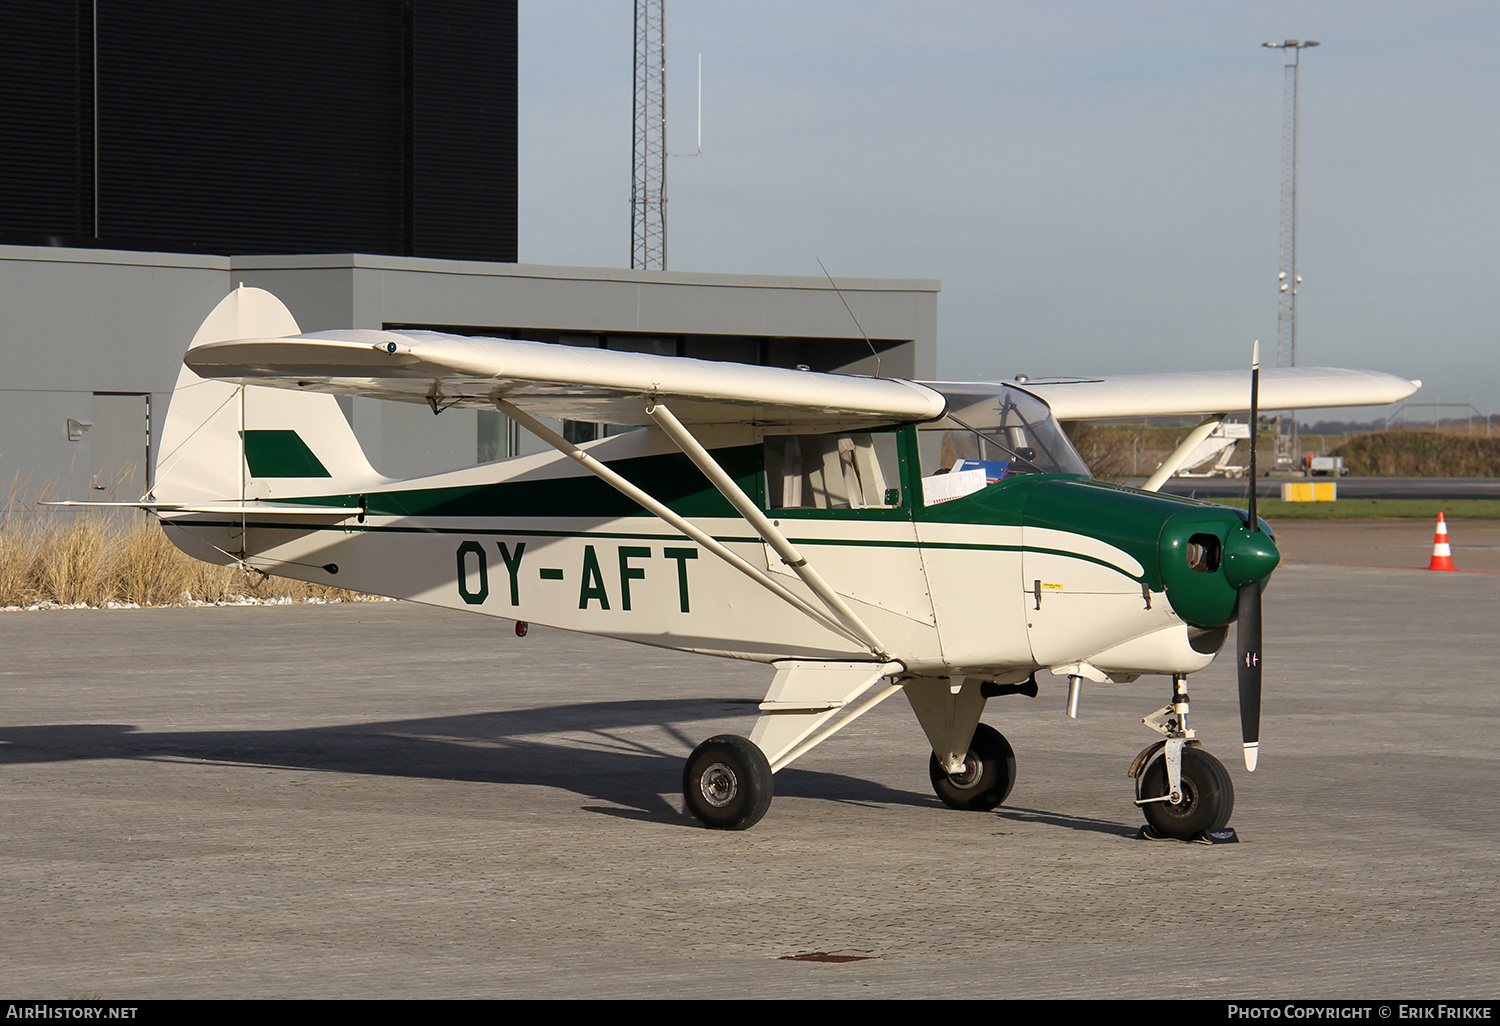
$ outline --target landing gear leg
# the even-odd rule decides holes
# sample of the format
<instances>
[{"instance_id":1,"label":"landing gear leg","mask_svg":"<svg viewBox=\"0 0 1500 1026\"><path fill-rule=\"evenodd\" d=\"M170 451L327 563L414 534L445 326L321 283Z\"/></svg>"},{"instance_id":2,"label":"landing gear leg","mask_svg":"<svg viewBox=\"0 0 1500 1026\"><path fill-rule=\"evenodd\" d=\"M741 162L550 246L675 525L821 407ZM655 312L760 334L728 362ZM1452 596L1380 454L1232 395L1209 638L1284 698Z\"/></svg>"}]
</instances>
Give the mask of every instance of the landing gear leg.
<instances>
[{"instance_id":1,"label":"landing gear leg","mask_svg":"<svg viewBox=\"0 0 1500 1026\"><path fill-rule=\"evenodd\" d=\"M1194 731L1186 726L1189 704L1184 675L1174 675L1172 703L1142 721L1165 738L1142 751L1131 765L1130 775L1136 779L1137 803L1151 828L1161 835L1189 841L1226 826L1232 814L1234 798L1232 781L1222 764L1201 747Z\"/></svg>"}]
</instances>

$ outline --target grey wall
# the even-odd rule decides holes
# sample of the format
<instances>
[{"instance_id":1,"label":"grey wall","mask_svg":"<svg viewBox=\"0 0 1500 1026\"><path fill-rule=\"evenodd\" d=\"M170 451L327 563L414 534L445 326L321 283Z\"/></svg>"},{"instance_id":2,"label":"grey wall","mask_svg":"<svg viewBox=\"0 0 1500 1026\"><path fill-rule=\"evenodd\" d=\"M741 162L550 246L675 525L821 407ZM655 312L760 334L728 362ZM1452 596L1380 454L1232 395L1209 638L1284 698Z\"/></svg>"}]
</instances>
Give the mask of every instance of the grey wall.
<instances>
[{"instance_id":1,"label":"grey wall","mask_svg":"<svg viewBox=\"0 0 1500 1026\"><path fill-rule=\"evenodd\" d=\"M417 326L579 343L610 335L661 335L679 338L684 355L873 374L877 363L837 293L825 279L533 266L362 255L224 257L0 246L0 492L16 483L33 497L45 489L54 497L103 498L112 480L117 497L144 484L109 468L137 450L133 398L102 393L149 395L153 424L160 427L187 343L204 316L236 284L265 288L286 303L304 331L351 327ZM424 406L356 399L344 406L375 467L392 476L413 476L471 464L483 439L496 437L497 425L468 410L453 410L436 417ZM935 376L937 281L841 280L838 286L879 353L881 375L927 378ZM67 419L94 424L69 441ZM502 440L514 433L499 425Z\"/></svg>"},{"instance_id":2,"label":"grey wall","mask_svg":"<svg viewBox=\"0 0 1500 1026\"><path fill-rule=\"evenodd\" d=\"M150 394L153 415L164 413L186 344L207 312L227 293L230 261L222 257L125 253L28 247L0 247L0 489L9 494L13 486L25 495L88 499L130 490L130 480L110 488L116 474L104 465L114 452L134 448L134 439L122 447L120 435L137 427L119 422L118 403L105 396L96 404L95 393L118 392ZM94 425L70 442L66 425L69 418ZM106 487L92 487L97 469Z\"/></svg>"}]
</instances>

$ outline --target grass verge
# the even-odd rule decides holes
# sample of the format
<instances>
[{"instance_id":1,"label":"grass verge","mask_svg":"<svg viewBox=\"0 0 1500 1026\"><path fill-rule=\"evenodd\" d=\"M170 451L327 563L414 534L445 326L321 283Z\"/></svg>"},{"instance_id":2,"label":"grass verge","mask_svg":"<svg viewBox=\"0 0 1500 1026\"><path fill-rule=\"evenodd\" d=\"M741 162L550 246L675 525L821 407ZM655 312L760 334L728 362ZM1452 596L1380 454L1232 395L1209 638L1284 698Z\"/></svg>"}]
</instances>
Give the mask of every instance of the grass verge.
<instances>
[{"instance_id":1,"label":"grass verge","mask_svg":"<svg viewBox=\"0 0 1500 1026\"><path fill-rule=\"evenodd\" d=\"M1285 502L1279 499L1264 498L1257 501L1257 514L1269 520L1425 519L1434 521L1440 511L1449 519L1500 519L1500 501L1480 499L1454 500L1349 498L1330 502ZM1243 509L1248 505L1244 498L1225 499L1213 501Z\"/></svg>"}]
</instances>

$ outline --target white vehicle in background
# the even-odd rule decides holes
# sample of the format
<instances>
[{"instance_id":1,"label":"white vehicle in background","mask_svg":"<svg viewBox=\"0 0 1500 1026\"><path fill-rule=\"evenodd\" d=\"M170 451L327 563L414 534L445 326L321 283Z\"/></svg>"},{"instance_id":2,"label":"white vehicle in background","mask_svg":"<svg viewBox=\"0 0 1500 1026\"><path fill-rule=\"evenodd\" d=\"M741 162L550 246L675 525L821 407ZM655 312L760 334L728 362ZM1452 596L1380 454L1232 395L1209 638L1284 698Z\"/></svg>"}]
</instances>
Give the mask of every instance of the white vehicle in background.
<instances>
[{"instance_id":1,"label":"white vehicle in background","mask_svg":"<svg viewBox=\"0 0 1500 1026\"><path fill-rule=\"evenodd\" d=\"M1322 456L1314 454L1304 454L1304 472L1306 476L1331 476L1340 477L1347 475L1347 469L1343 458L1334 456Z\"/></svg>"}]
</instances>

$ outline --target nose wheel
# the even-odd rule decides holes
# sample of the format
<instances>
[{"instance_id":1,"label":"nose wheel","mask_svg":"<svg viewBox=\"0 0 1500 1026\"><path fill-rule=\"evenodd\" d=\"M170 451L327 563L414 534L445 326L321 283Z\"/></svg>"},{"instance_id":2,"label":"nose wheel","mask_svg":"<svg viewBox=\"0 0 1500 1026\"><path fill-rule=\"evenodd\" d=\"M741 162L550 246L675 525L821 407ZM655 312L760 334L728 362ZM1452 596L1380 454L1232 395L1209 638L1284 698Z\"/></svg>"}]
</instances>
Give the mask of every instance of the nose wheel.
<instances>
[{"instance_id":1,"label":"nose wheel","mask_svg":"<svg viewBox=\"0 0 1500 1026\"><path fill-rule=\"evenodd\" d=\"M1193 840L1226 827L1233 812L1234 796L1232 780L1222 763L1203 749L1194 731L1186 726L1189 704L1183 675L1173 677L1173 698L1169 705L1142 720L1144 724L1165 737L1141 752L1131 766L1130 775L1136 779L1136 802L1151 829L1159 835L1184 840Z\"/></svg>"},{"instance_id":2,"label":"nose wheel","mask_svg":"<svg viewBox=\"0 0 1500 1026\"><path fill-rule=\"evenodd\" d=\"M1180 772L1178 786L1174 793L1169 780L1167 751L1163 748L1137 778L1137 802L1149 825L1159 834L1182 840L1191 840L1226 826L1233 812L1234 796L1232 780L1221 762L1200 747L1182 747L1180 754Z\"/></svg>"}]
</instances>

